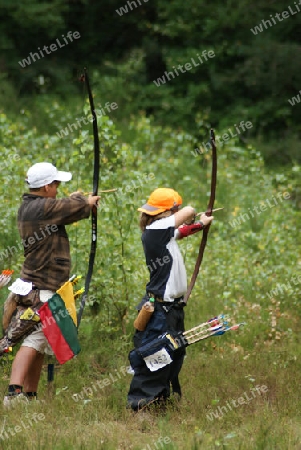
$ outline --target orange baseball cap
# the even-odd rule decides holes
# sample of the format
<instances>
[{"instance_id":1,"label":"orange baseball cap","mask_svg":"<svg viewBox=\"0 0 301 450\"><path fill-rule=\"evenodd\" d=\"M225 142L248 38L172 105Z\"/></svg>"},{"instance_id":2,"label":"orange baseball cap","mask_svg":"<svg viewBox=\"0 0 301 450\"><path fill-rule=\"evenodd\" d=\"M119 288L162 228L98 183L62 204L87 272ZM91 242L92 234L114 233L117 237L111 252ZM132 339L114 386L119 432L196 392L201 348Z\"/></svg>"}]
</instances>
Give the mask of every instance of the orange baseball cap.
<instances>
[{"instance_id":1,"label":"orange baseball cap","mask_svg":"<svg viewBox=\"0 0 301 450\"><path fill-rule=\"evenodd\" d=\"M180 195L175 190L168 188L156 188L151 194L146 204L139 208L138 207L138 211L143 212L149 215L156 215L169 210L182 204L182 199Z\"/></svg>"}]
</instances>

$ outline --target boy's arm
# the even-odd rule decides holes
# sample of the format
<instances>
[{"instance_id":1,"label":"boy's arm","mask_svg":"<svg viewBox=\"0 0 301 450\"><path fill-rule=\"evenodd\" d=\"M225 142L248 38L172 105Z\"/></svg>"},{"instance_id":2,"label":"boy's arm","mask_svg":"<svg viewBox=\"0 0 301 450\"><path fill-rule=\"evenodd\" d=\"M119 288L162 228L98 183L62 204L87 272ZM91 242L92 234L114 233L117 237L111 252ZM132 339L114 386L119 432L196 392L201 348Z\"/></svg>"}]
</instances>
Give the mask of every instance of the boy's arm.
<instances>
[{"instance_id":1,"label":"boy's arm","mask_svg":"<svg viewBox=\"0 0 301 450\"><path fill-rule=\"evenodd\" d=\"M187 225L187 224L180 225L176 231L176 235L175 236L178 240L196 233L203 229L205 227L204 226L203 222L199 221L192 224Z\"/></svg>"},{"instance_id":2,"label":"boy's arm","mask_svg":"<svg viewBox=\"0 0 301 450\"><path fill-rule=\"evenodd\" d=\"M194 217L195 219L196 212L194 208L190 206L186 206L174 213L175 223L175 227L176 229L181 225L185 223L190 223L194 222Z\"/></svg>"},{"instance_id":3,"label":"boy's arm","mask_svg":"<svg viewBox=\"0 0 301 450\"><path fill-rule=\"evenodd\" d=\"M174 214L175 220L175 226L176 230L180 226L184 224L190 224L194 223L195 215L196 217L196 212L194 208L190 206L186 206ZM213 220L213 216L209 216L208 218L205 213L203 214L202 214L200 218L200 222L202 222L204 226L208 225Z\"/></svg>"}]
</instances>

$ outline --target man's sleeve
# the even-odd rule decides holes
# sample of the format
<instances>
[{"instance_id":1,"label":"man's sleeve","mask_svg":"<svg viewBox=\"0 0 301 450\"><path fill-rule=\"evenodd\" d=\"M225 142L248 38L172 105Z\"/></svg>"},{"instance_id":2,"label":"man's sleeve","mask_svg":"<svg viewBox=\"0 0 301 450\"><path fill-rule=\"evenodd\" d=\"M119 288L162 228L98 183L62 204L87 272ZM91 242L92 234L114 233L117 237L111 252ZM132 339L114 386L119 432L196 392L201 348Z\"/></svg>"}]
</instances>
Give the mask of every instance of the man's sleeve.
<instances>
[{"instance_id":1,"label":"man's sleeve","mask_svg":"<svg viewBox=\"0 0 301 450\"><path fill-rule=\"evenodd\" d=\"M87 198L80 194L75 194L67 198L59 199L55 199L47 198L45 202L44 210L44 214L45 220L47 220L49 224L53 223L59 225L67 225L75 222L89 217L91 209L89 204Z\"/></svg>"}]
</instances>

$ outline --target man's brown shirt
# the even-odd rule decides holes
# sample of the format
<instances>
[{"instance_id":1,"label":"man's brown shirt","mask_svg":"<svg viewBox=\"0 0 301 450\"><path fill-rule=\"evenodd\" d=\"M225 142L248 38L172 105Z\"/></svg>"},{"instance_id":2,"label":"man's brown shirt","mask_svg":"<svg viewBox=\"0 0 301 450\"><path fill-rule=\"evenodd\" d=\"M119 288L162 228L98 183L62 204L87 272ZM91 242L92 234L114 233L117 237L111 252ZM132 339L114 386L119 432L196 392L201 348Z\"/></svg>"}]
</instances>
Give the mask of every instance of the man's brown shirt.
<instances>
[{"instance_id":1,"label":"man's brown shirt","mask_svg":"<svg viewBox=\"0 0 301 450\"><path fill-rule=\"evenodd\" d=\"M67 198L59 199L47 198L29 193L23 195L23 201L18 212L18 228L23 243L25 260L21 272L21 278L26 281L31 281L39 289L46 289L55 291L65 282L70 278L71 259L68 236L64 225L71 224L79 220L90 217L90 207L86 198L80 194L75 194Z\"/></svg>"}]
</instances>

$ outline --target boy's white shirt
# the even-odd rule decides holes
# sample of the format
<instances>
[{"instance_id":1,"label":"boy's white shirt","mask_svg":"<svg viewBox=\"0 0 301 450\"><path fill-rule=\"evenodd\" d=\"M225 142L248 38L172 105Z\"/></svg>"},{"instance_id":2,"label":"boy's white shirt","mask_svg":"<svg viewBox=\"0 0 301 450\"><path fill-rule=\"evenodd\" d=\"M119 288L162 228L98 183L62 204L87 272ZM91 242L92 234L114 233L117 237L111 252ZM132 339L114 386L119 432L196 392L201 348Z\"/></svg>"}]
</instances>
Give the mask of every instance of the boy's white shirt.
<instances>
[{"instance_id":1,"label":"boy's white shirt","mask_svg":"<svg viewBox=\"0 0 301 450\"><path fill-rule=\"evenodd\" d=\"M175 229L174 236L167 245L166 247L172 256L173 262L169 279L166 285L166 287L163 300L167 302L173 302L175 298L179 298L185 294L187 290L187 276L183 258L177 243L176 240L179 235L178 231L179 230ZM149 229L166 229L170 227L175 227L175 216L174 215L161 219L154 222L150 225L145 228Z\"/></svg>"}]
</instances>

